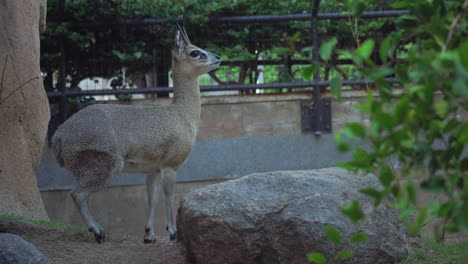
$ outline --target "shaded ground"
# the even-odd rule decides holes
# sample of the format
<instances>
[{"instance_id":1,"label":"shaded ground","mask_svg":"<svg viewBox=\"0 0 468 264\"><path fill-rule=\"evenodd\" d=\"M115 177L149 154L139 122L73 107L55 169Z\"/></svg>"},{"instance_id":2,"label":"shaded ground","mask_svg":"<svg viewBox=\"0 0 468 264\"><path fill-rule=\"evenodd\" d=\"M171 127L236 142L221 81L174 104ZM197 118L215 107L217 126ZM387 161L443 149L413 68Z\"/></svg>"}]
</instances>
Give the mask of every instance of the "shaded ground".
<instances>
[{"instance_id":1,"label":"shaded ground","mask_svg":"<svg viewBox=\"0 0 468 264\"><path fill-rule=\"evenodd\" d=\"M0 220L0 233L11 233L16 234L35 245L46 255L50 262L55 264L112 263L118 264L137 263L143 264L147 263L158 264L187 264L183 247L180 243L172 242L167 238L158 238L155 244L143 244L142 237L128 236L109 234L106 238L106 242L102 244L96 244L93 236L83 229L68 226L58 227L52 227L39 225L17 220Z\"/></svg>"},{"instance_id":2,"label":"shaded ground","mask_svg":"<svg viewBox=\"0 0 468 264\"><path fill-rule=\"evenodd\" d=\"M142 243L142 237L118 235L113 234L107 235L105 244L97 244L92 235L83 229L67 225L45 221L34 221L35 223L7 218L3 220L0 216L0 233L13 233L34 244L44 253L52 264L86 264L109 263L122 264L133 263L144 264L148 263L159 264L189 264L185 259L185 251L181 243L170 242L167 238L159 237L155 244L148 245ZM401 262L398 264L465 264L468 257L468 236L465 234L449 235L445 245L438 244L431 240L422 241L421 247L410 254L407 260Z\"/></svg>"}]
</instances>

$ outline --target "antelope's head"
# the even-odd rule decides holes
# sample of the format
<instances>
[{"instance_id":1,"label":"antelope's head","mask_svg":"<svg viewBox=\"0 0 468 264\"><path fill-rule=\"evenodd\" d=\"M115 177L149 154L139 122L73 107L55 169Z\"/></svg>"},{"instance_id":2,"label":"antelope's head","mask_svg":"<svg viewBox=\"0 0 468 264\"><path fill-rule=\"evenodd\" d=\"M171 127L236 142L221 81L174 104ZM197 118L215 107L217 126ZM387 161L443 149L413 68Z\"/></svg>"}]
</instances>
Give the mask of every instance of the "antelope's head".
<instances>
[{"instance_id":1,"label":"antelope's head","mask_svg":"<svg viewBox=\"0 0 468 264\"><path fill-rule=\"evenodd\" d=\"M173 67L177 67L177 70L181 71L192 76L197 77L201 75L217 68L221 64L220 56L216 54L206 51L192 44L184 28L178 24L178 29L175 40L175 44L172 51L173 59Z\"/></svg>"}]
</instances>

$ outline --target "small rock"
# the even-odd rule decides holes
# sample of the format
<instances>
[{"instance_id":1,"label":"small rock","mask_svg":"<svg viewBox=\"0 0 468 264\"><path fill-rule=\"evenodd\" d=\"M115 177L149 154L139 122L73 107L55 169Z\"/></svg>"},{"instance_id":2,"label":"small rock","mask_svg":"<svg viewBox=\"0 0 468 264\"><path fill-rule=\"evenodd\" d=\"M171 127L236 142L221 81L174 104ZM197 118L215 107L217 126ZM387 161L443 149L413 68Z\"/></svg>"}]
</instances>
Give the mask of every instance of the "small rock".
<instances>
[{"instance_id":1,"label":"small rock","mask_svg":"<svg viewBox=\"0 0 468 264\"><path fill-rule=\"evenodd\" d=\"M5 264L49 264L49 262L42 252L39 251L36 246L24 240L20 237L13 234L3 233L0 236L0 263Z\"/></svg>"}]
</instances>

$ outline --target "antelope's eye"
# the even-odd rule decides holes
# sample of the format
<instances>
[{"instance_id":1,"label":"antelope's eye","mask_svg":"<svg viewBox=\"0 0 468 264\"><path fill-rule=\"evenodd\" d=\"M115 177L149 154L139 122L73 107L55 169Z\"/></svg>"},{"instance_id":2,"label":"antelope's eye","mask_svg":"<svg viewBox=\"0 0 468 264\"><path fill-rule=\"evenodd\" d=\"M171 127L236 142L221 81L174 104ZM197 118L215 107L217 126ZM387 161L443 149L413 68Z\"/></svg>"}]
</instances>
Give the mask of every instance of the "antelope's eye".
<instances>
[{"instance_id":1,"label":"antelope's eye","mask_svg":"<svg viewBox=\"0 0 468 264\"><path fill-rule=\"evenodd\" d=\"M192 57L198 57L200 54L201 53L197 50L193 51L190 53L191 58Z\"/></svg>"}]
</instances>

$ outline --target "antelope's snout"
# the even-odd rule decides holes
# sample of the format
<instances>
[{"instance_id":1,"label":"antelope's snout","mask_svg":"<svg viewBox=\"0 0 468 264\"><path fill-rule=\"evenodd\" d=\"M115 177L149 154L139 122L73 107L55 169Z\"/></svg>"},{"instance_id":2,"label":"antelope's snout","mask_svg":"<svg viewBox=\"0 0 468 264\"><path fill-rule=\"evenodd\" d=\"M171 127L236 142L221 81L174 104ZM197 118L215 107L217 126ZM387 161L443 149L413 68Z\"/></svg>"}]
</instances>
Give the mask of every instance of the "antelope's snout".
<instances>
[{"instance_id":1,"label":"antelope's snout","mask_svg":"<svg viewBox=\"0 0 468 264\"><path fill-rule=\"evenodd\" d=\"M214 53L208 53L208 55L210 63L210 68L214 68L211 70L213 70L220 66L221 62L221 57L218 55Z\"/></svg>"}]
</instances>

